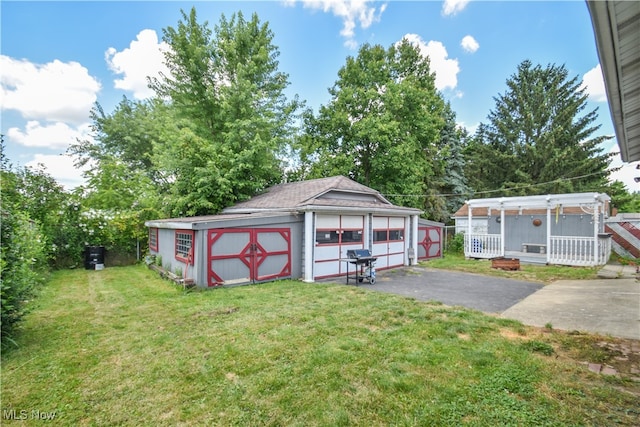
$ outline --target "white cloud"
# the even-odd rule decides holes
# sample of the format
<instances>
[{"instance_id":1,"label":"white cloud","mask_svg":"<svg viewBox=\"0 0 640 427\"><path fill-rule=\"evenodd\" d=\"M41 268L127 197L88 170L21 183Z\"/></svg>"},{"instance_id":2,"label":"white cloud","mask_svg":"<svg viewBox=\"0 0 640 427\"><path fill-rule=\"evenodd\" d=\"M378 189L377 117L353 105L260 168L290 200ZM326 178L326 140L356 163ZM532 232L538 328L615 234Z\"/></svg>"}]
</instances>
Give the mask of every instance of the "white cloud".
<instances>
[{"instance_id":1,"label":"white cloud","mask_svg":"<svg viewBox=\"0 0 640 427\"><path fill-rule=\"evenodd\" d=\"M435 85L437 90L450 89L454 89L457 85L457 75L460 70L457 59L452 59L448 58L448 54L444 45L438 41L430 41L426 43L422 40L420 36L416 34L406 34L403 38L407 40L415 46L417 46L423 56L429 56L431 71L435 73Z\"/></svg>"},{"instance_id":2,"label":"white cloud","mask_svg":"<svg viewBox=\"0 0 640 427\"><path fill-rule=\"evenodd\" d=\"M466 123L462 122L457 122L456 124L458 128L462 128L466 130L467 131L469 135L474 135L479 127L480 123L476 123L471 125L467 125Z\"/></svg>"},{"instance_id":3,"label":"white cloud","mask_svg":"<svg viewBox=\"0 0 640 427\"><path fill-rule=\"evenodd\" d=\"M169 75L168 70L164 62L164 52L170 49L166 42L159 42L156 32L150 29L146 29L137 34L136 40L130 42L130 46L119 52L111 46L105 53L105 59L110 69L117 75L122 75L122 78L114 81L115 88L133 92L133 96L138 99L144 99L153 96L153 91L148 87L147 77L157 77L159 72Z\"/></svg>"},{"instance_id":4,"label":"white cloud","mask_svg":"<svg viewBox=\"0 0 640 427\"><path fill-rule=\"evenodd\" d=\"M611 181L620 181L624 183L628 191L633 192L631 193L640 191L640 183L635 182L634 177L640 177L640 170L636 169L636 167L640 162L632 162L628 163L622 162L619 152L619 148L616 143L609 152L616 152L617 154L613 156L610 168L616 168L620 167L620 169L610 174L609 179Z\"/></svg>"},{"instance_id":5,"label":"white cloud","mask_svg":"<svg viewBox=\"0 0 640 427\"><path fill-rule=\"evenodd\" d=\"M65 63L58 60L44 64L35 64L25 60L19 60L0 54L0 68L2 72L0 76L0 97L2 110L16 110L26 119L68 122L78 124L85 122L89 117L90 110L97 99L97 94L101 88L100 83L80 64L74 61Z\"/></svg>"},{"instance_id":6,"label":"white cloud","mask_svg":"<svg viewBox=\"0 0 640 427\"><path fill-rule=\"evenodd\" d=\"M442 10L442 14L446 16L450 15L454 15L461 11L465 9L470 0L445 0L443 4Z\"/></svg>"},{"instance_id":7,"label":"white cloud","mask_svg":"<svg viewBox=\"0 0 640 427\"><path fill-rule=\"evenodd\" d=\"M588 95L590 100L597 102L607 102L607 98L606 93L605 86L600 64L597 65L597 66L587 72L583 77L582 88L586 88Z\"/></svg>"},{"instance_id":8,"label":"white cloud","mask_svg":"<svg viewBox=\"0 0 640 427\"><path fill-rule=\"evenodd\" d=\"M79 139L88 139L91 129L88 123L76 127L72 127L65 123L59 122L44 125L37 121L28 121L24 131L16 127L9 128L7 132L8 141L27 147L38 147L52 149L64 149L68 148L70 144L74 143Z\"/></svg>"},{"instance_id":9,"label":"white cloud","mask_svg":"<svg viewBox=\"0 0 640 427\"><path fill-rule=\"evenodd\" d=\"M89 167L81 169L76 168L74 164L73 158L67 155L52 155L36 154L33 160L27 163L25 166L41 170L43 165L45 172L51 176L68 191L80 185L84 184L85 180L82 176L83 171L89 169Z\"/></svg>"},{"instance_id":10,"label":"white cloud","mask_svg":"<svg viewBox=\"0 0 640 427\"><path fill-rule=\"evenodd\" d=\"M463 49L467 52L471 53L475 53L479 48L479 43L472 36L468 35L461 40L461 45Z\"/></svg>"},{"instance_id":11,"label":"white cloud","mask_svg":"<svg viewBox=\"0 0 640 427\"><path fill-rule=\"evenodd\" d=\"M343 27L339 34L346 38L345 46L351 49L357 48L357 43L354 39L355 35L355 29L358 23L362 29L366 29L374 23L380 21L382 13L386 10L386 3L382 5L378 8L370 6L371 0L297 0L303 3L304 7L325 12L330 12L343 20ZM294 0L286 0L284 4L293 5L297 2Z\"/></svg>"}]
</instances>

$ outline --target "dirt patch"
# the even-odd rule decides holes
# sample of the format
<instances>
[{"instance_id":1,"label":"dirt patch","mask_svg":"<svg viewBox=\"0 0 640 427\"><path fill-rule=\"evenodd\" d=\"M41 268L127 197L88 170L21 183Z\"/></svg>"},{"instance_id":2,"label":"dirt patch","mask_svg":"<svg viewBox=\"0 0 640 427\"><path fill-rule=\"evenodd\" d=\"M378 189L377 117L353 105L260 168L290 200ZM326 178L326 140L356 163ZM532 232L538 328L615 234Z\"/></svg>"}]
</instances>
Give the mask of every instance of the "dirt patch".
<instances>
[{"instance_id":1,"label":"dirt patch","mask_svg":"<svg viewBox=\"0 0 640 427\"><path fill-rule=\"evenodd\" d=\"M505 338L512 340L516 340L517 339L522 340L529 339L529 337L511 329L508 329L504 328L500 330L500 335Z\"/></svg>"},{"instance_id":2,"label":"dirt patch","mask_svg":"<svg viewBox=\"0 0 640 427\"><path fill-rule=\"evenodd\" d=\"M501 329L499 333L504 338L515 341L538 341L553 346L555 357L572 361L583 366L591 372L631 380L637 387L633 387L640 396L640 340L602 336L577 332L567 332L545 328L527 327L526 333L521 333L516 330L505 328Z\"/></svg>"}]
</instances>

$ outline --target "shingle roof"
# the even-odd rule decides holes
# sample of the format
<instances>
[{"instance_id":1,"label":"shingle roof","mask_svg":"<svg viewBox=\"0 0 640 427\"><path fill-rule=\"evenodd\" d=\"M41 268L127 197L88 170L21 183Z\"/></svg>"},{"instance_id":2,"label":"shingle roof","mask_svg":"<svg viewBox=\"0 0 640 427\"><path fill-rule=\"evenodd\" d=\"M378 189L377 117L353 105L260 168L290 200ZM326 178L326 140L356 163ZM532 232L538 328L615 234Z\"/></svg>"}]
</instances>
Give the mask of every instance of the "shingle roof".
<instances>
[{"instance_id":1,"label":"shingle roof","mask_svg":"<svg viewBox=\"0 0 640 427\"><path fill-rule=\"evenodd\" d=\"M270 187L262 194L223 210L222 214L207 216L165 219L145 222L147 227L176 228L190 228L195 229L218 221L235 220L253 220L259 218L274 217L291 214L296 215L301 211L306 210L337 212L348 211L353 212L384 213L394 215L414 215L422 213L419 209L410 208L394 205L387 200L377 191L343 176L325 178L281 184Z\"/></svg>"},{"instance_id":2,"label":"shingle roof","mask_svg":"<svg viewBox=\"0 0 640 427\"><path fill-rule=\"evenodd\" d=\"M375 205L386 205L393 207L379 192L343 176L333 176L333 177L281 184L269 188L263 193L243 202L237 204L225 210L226 212L259 209L293 209L314 204L319 204L317 198L331 191L366 194L373 196L379 201ZM351 200L343 206L356 206L355 202ZM323 200L323 205L336 203L333 199L330 203Z\"/></svg>"}]
</instances>

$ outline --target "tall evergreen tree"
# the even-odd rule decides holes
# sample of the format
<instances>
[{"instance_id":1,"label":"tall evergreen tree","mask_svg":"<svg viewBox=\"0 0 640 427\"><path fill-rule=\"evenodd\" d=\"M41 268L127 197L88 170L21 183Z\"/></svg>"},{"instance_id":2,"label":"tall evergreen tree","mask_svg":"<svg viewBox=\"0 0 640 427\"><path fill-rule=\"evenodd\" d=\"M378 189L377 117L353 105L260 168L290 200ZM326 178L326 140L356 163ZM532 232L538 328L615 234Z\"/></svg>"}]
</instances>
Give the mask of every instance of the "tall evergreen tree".
<instances>
[{"instance_id":1,"label":"tall evergreen tree","mask_svg":"<svg viewBox=\"0 0 640 427\"><path fill-rule=\"evenodd\" d=\"M444 125L440 133L439 151L439 159L443 165L442 177L438 182L437 190L440 195L439 199L442 201L440 206L441 214L438 216L433 216L430 218L445 222L450 221L451 215L457 211L469 197L471 193L465 174L466 164L463 152L464 141L468 136L465 130L458 127L455 121L456 116L449 103L446 103L443 113L444 121Z\"/></svg>"},{"instance_id":2,"label":"tall evergreen tree","mask_svg":"<svg viewBox=\"0 0 640 427\"><path fill-rule=\"evenodd\" d=\"M577 77L570 78L564 66L534 66L527 60L518 65L517 73L507 80L507 93L497 96L495 108L488 115L489 123L481 126L466 151L469 157L471 180L479 191L502 189L501 195L523 195L588 191L596 191L606 187L611 154L604 154L600 144L610 138L606 136L594 136L600 126L594 124L597 117L597 109L585 113L588 96Z\"/></svg>"}]
</instances>

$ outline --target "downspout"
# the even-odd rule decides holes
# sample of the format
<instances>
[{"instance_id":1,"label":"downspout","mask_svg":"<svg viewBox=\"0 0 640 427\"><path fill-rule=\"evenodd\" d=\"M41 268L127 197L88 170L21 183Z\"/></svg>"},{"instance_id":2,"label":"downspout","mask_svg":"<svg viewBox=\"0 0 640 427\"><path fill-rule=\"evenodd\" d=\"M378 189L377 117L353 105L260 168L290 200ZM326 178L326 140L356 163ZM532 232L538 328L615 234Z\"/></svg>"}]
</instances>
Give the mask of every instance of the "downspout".
<instances>
[{"instance_id":1,"label":"downspout","mask_svg":"<svg viewBox=\"0 0 640 427\"><path fill-rule=\"evenodd\" d=\"M183 275L183 280L185 284L188 278L188 272L189 266L192 262L194 253L193 252L193 244L189 249L187 256L184 274Z\"/></svg>"}]
</instances>

